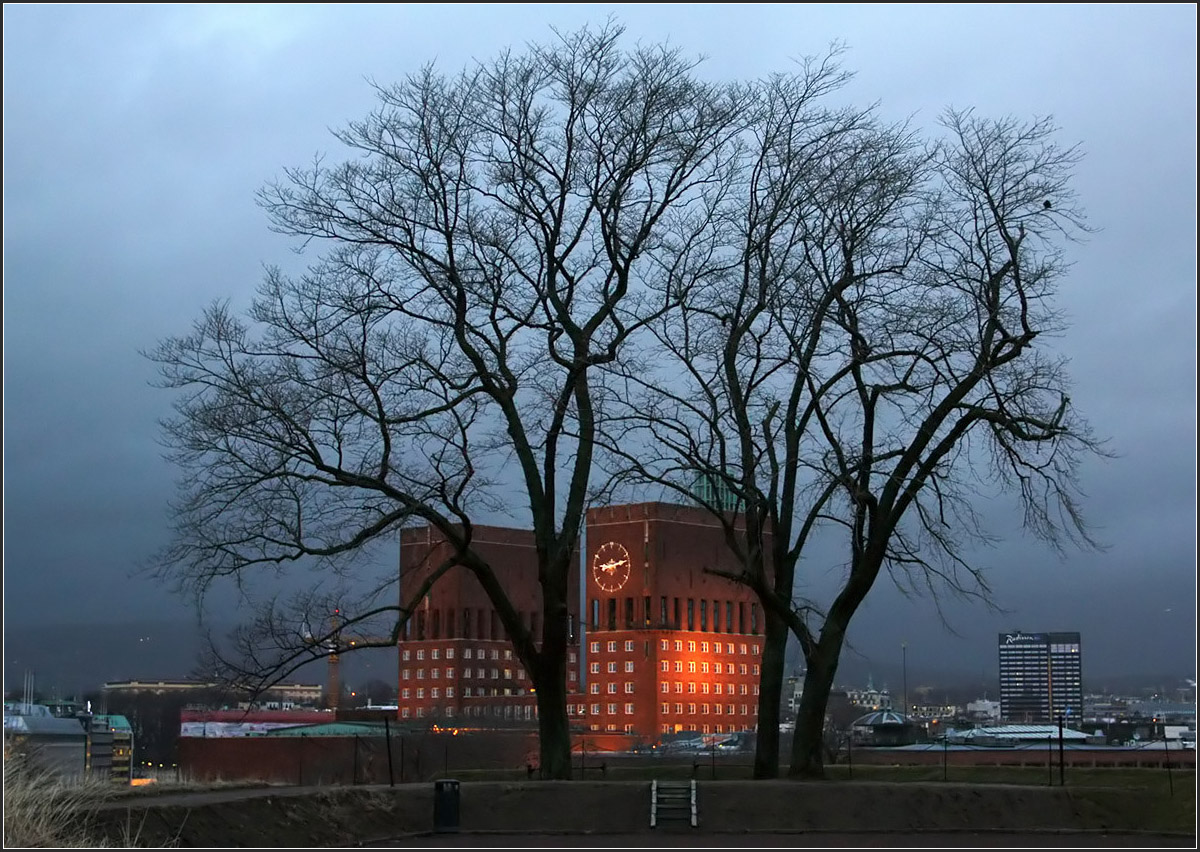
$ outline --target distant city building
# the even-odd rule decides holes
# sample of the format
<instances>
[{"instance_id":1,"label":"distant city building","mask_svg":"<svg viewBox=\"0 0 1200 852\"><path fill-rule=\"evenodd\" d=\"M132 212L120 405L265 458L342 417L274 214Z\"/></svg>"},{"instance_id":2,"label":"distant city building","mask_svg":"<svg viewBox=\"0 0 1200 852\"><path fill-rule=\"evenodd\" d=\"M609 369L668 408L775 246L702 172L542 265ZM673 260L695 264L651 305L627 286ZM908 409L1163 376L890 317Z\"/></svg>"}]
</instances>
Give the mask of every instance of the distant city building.
<instances>
[{"instance_id":1,"label":"distant city building","mask_svg":"<svg viewBox=\"0 0 1200 852\"><path fill-rule=\"evenodd\" d=\"M987 722L998 722L1001 717L1001 707L1000 702L981 699L966 704L966 713L969 718L974 721Z\"/></svg>"},{"instance_id":2,"label":"distant city building","mask_svg":"<svg viewBox=\"0 0 1200 852\"><path fill-rule=\"evenodd\" d=\"M868 681L865 689L846 689L846 695L850 702L855 705L870 710L892 710L892 698L889 691L886 687L881 690L874 687L871 675L868 675Z\"/></svg>"},{"instance_id":3,"label":"distant city building","mask_svg":"<svg viewBox=\"0 0 1200 852\"><path fill-rule=\"evenodd\" d=\"M1050 723L1059 715L1078 720L1083 716L1082 668L1080 633L1073 632L1025 633L1019 631L999 634L998 647L1001 715L1004 720L1015 723Z\"/></svg>"}]
</instances>

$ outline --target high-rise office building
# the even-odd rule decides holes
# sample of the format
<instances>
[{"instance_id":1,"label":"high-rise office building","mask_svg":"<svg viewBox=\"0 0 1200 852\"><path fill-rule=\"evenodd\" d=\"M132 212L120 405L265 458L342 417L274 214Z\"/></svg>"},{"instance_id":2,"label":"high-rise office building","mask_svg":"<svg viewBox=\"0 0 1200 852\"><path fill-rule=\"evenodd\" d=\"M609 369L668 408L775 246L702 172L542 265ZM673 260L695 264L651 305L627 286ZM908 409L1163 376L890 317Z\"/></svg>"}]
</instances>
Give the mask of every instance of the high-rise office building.
<instances>
[{"instance_id":1,"label":"high-rise office building","mask_svg":"<svg viewBox=\"0 0 1200 852\"><path fill-rule=\"evenodd\" d=\"M1026 633L1019 631L999 634L999 666L1001 714L1004 720L1014 723L1052 723L1060 713L1068 720L1072 717L1081 719L1082 709L1081 646L1079 632Z\"/></svg>"}]
</instances>

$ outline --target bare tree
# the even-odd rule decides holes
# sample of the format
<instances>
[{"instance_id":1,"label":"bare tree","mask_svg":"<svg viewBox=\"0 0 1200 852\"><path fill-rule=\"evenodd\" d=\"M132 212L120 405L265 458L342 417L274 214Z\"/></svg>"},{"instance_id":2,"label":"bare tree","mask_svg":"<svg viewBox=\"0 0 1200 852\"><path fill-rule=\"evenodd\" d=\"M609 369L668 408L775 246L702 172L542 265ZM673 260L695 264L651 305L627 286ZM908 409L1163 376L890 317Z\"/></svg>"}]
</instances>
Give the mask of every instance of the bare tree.
<instances>
[{"instance_id":1,"label":"bare tree","mask_svg":"<svg viewBox=\"0 0 1200 852\"><path fill-rule=\"evenodd\" d=\"M948 139L924 144L908 126L884 126L868 111L819 112L803 98L813 77L830 81L828 64L809 64L797 80L774 88L725 209L727 228L705 251L704 285L690 289L682 306L649 327L684 378L615 365L623 395L636 402L606 423L616 474L690 493L697 478L719 499L700 499L722 522L742 570L727 576L752 588L765 605L766 629L755 775L778 774L778 713L787 635L797 636L807 667L790 768L792 776L822 776L821 736L829 696L849 622L883 570L908 592L923 588L989 599L984 573L965 559L965 543L986 535L970 501L981 479L1016 487L1030 531L1051 541L1093 545L1077 506L1077 461L1103 449L1068 403L1064 365L1034 341L1060 325L1051 299L1064 269L1059 243L1086 228L1068 186L1078 152L1055 146L1050 121L985 121L957 111L945 114ZM818 528L845 536L849 553L841 586L827 607L803 597L798 567Z\"/></svg>"},{"instance_id":2,"label":"bare tree","mask_svg":"<svg viewBox=\"0 0 1200 852\"><path fill-rule=\"evenodd\" d=\"M482 583L537 691L542 767L549 777L570 778L566 691L569 572L589 494L598 399L592 377L642 325L665 313L682 295L646 287L645 278L711 227L711 187L720 186L745 103L737 88L699 80L694 62L665 47L619 48L620 27L568 34L447 78L430 67L394 86L377 86L379 108L334 135L360 156L337 166L318 161L261 190L260 200L277 231L328 247L298 278L270 271L245 323L222 304L208 310L189 335L165 340L152 353L167 386L181 391L165 437L183 474L174 541L158 562L164 572L200 595L223 576L242 580L300 561L328 567L407 524L428 524L453 546L452 556L428 577L461 565ZM507 596L503 581L471 543L480 515L518 505L534 531L542 597L541 636L532 635ZM329 652L333 631L322 631L317 596L298 606L311 614L309 631L271 606L241 638L242 675L277 675ZM425 587L409 601L343 610L345 629L382 618L393 643Z\"/></svg>"}]
</instances>

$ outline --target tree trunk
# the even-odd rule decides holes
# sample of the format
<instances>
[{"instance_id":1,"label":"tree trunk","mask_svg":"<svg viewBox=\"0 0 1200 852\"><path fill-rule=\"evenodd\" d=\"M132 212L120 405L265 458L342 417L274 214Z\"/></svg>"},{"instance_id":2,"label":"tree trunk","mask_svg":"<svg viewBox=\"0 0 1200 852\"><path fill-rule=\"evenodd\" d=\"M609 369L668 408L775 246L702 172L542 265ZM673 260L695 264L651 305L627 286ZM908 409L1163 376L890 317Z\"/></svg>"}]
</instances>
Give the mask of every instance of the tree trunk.
<instances>
[{"instance_id":1,"label":"tree trunk","mask_svg":"<svg viewBox=\"0 0 1200 852\"><path fill-rule=\"evenodd\" d=\"M757 733L753 775L756 779L775 778L779 776L780 720L780 707L786 660L786 646L789 635L788 625L768 607L764 607L765 625L760 687Z\"/></svg>"},{"instance_id":2,"label":"tree trunk","mask_svg":"<svg viewBox=\"0 0 1200 852\"><path fill-rule=\"evenodd\" d=\"M807 666L803 691L796 721L791 760L788 776L792 778L820 779L825 777L823 755L825 719L829 696L836 672L841 645L840 637L835 641L822 636L822 641L818 642L810 658L806 660Z\"/></svg>"},{"instance_id":3,"label":"tree trunk","mask_svg":"<svg viewBox=\"0 0 1200 852\"><path fill-rule=\"evenodd\" d=\"M536 692L538 715L541 777L559 780L570 780L572 776L570 730L567 712L566 664L569 624L565 584L561 587L543 582L544 605L543 610L542 647L538 655L536 668L531 668Z\"/></svg>"}]
</instances>

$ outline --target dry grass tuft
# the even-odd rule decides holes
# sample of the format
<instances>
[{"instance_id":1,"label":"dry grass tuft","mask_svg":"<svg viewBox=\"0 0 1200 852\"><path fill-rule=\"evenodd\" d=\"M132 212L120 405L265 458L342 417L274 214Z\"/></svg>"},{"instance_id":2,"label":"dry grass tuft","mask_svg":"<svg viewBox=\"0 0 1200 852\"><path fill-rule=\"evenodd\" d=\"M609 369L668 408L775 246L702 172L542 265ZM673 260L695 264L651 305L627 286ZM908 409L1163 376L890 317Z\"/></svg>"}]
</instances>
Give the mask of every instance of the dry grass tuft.
<instances>
[{"instance_id":1,"label":"dry grass tuft","mask_svg":"<svg viewBox=\"0 0 1200 852\"><path fill-rule=\"evenodd\" d=\"M139 846L139 828L131 824L126 826L118 844L95 832L95 817L99 806L113 799L118 790L107 779L65 778L37 766L24 755L6 751L4 761L3 802L4 848L96 848L113 847L127 848Z\"/></svg>"}]
</instances>

